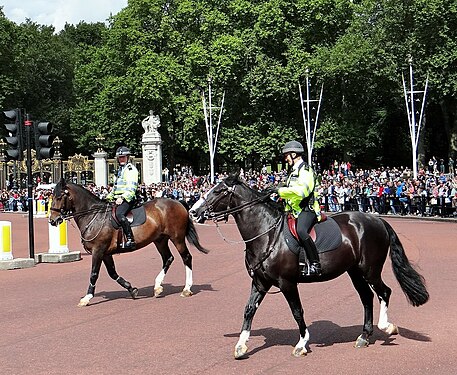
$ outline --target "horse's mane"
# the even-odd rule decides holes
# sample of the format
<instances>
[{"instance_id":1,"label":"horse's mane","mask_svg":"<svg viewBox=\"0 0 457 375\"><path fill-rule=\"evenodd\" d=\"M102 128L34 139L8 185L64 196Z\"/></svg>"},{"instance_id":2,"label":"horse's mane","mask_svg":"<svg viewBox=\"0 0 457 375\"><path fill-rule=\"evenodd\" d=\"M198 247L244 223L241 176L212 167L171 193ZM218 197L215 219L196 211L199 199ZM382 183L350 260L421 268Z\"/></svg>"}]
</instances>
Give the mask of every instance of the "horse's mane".
<instances>
[{"instance_id":1,"label":"horse's mane","mask_svg":"<svg viewBox=\"0 0 457 375\"><path fill-rule=\"evenodd\" d=\"M243 186L247 189L250 190L255 197L253 199L259 198L264 200L262 201L269 207L275 211L279 213L284 213L284 205L271 199L270 195L277 192L277 188L273 185L269 185L266 189L262 190L252 189L254 188L250 187L246 181L240 178L240 176L237 172L236 174L231 174L223 181L229 186L233 186L238 185Z\"/></svg>"},{"instance_id":2,"label":"horse's mane","mask_svg":"<svg viewBox=\"0 0 457 375\"><path fill-rule=\"evenodd\" d=\"M56 185L54 189L54 194L56 197L60 197L65 189L68 187L76 192L77 194L80 193L88 197L91 197L94 201L99 202L102 200L89 190L82 186L74 183L68 182L63 179L61 179Z\"/></svg>"},{"instance_id":3,"label":"horse's mane","mask_svg":"<svg viewBox=\"0 0 457 375\"><path fill-rule=\"evenodd\" d=\"M57 197L61 197L62 193L63 189L64 191L65 180L63 179L61 179L56 185L54 188L54 196Z\"/></svg>"}]
</instances>

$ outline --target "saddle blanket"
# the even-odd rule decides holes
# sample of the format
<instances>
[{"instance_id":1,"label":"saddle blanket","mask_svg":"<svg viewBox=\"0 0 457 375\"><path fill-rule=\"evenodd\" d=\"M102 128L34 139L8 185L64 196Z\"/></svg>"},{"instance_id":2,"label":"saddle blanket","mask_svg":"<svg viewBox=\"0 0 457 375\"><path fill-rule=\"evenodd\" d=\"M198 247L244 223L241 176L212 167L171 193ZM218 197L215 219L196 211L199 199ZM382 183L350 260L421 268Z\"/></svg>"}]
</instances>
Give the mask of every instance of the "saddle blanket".
<instances>
[{"instance_id":1,"label":"saddle blanket","mask_svg":"<svg viewBox=\"0 0 457 375\"><path fill-rule=\"evenodd\" d=\"M145 223L146 219L146 215L144 206L142 204L141 206L133 208L130 212L128 212L126 216L130 223L131 227L138 226ZM118 221L116 220L115 215L113 210L113 213L111 217L111 222L112 224L115 229L119 229L120 225Z\"/></svg>"},{"instance_id":2,"label":"saddle blanket","mask_svg":"<svg viewBox=\"0 0 457 375\"><path fill-rule=\"evenodd\" d=\"M335 249L341 245L342 241L342 237L340 229L334 218L328 217L325 221L315 224L312 229L311 232L315 231L317 237L311 235L317 247L318 253L324 253ZM298 255L301 246L298 240L291 232L286 219L283 222L283 231L285 238L290 250L295 254Z\"/></svg>"}]
</instances>

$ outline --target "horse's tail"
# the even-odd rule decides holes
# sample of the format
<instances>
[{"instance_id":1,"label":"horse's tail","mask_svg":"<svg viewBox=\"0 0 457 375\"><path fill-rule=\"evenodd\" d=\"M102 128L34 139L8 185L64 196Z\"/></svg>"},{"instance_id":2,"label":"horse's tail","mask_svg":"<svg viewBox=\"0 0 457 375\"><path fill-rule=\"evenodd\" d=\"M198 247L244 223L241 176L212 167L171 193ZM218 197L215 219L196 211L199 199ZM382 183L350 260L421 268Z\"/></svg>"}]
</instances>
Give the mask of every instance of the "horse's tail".
<instances>
[{"instance_id":1,"label":"horse's tail","mask_svg":"<svg viewBox=\"0 0 457 375\"><path fill-rule=\"evenodd\" d=\"M392 227L385 220L381 219L389 235L390 241L390 257L394 274L401 287L411 305L418 306L425 304L430 297L425 285L425 279L413 267L410 263L406 255L402 244L398 236Z\"/></svg>"},{"instance_id":2,"label":"horse's tail","mask_svg":"<svg viewBox=\"0 0 457 375\"><path fill-rule=\"evenodd\" d=\"M186 233L186 237L190 244L191 244L195 247L201 252L206 254L210 251L206 249L200 244L198 234L192 220L189 216L188 221L187 229Z\"/></svg>"}]
</instances>

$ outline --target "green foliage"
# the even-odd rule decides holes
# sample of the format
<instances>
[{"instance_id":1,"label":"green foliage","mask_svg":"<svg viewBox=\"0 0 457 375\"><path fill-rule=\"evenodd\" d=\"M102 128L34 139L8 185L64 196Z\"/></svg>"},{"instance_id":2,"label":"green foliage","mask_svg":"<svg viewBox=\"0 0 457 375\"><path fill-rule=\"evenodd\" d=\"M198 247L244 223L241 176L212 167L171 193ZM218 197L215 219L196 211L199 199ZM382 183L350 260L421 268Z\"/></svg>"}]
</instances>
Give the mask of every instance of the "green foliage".
<instances>
[{"instance_id":1,"label":"green foliage","mask_svg":"<svg viewBox=\"0 0 457 375\"><path fill-rule=\"evenodd\" d=\"M141 151L142 120L152 110L160 116L164 155L170 167L180 159L199 165L206 163L208 150L201 94L208 95L208 77L212 82L213 105L218 106L225 91L225 100L217 151L218 162L257 165L272 161L278 157L281 145L289 139L305 139L298 87L309 73L312 97L317 98L322 83L325 87L314 148L318 155L333 159L336 154L369 163L392 162L411 150L400 74L408 72L408 56L412 54L417 87L423 87L428 74L429 80L427 102L439 116L428 116L426 127L435 133L443 132L448 140L449 150L428 150L435 155L457 152L457 103L455 96L457 85L457 4L451 0L412 0L407 2L367 0L360 1L342 0L130 0L128 6L111 19L107 27L103 23L68 25L57 35L52 28L27 22L17 27L0 12L0 103L5 107L25 106L35 116L45 116L56 124L67 153L91 153L96 150L95 138L100 134L104 135L106 151L112 152L120 142L125 143L138 155ZM214 109L213 123L217 123L218 110ZM394 137L396 147L389 147Z\"/></svg>"}]
</instances>

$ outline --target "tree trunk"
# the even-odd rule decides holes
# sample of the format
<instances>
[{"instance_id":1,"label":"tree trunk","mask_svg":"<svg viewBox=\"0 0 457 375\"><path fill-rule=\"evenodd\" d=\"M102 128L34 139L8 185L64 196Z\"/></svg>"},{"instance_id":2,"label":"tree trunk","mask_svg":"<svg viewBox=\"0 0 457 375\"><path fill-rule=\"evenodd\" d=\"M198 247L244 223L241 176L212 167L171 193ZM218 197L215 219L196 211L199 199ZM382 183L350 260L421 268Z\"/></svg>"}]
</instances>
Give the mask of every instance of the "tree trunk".
<instances>
[{"instance_id":1,"label":"tree trunk","mask_svg":"<svg viewBox=\"0 0 457 375\"><path fill-rule=\"evenodd\" d=\"M443 116L443 123L446 134L448 139L449 145L449 156L454 158L457 153L457 118L456 113L457 105L456 99L448 96L443 99L440 104L442 110Z\"/></svg>"}]
</instances>

